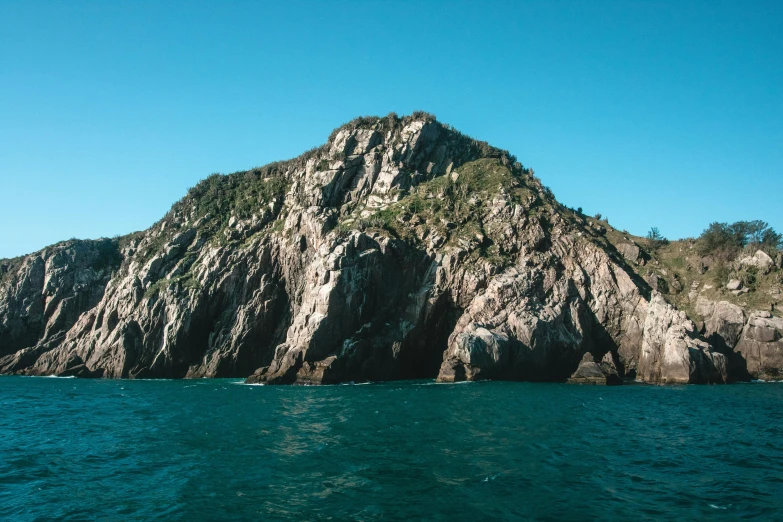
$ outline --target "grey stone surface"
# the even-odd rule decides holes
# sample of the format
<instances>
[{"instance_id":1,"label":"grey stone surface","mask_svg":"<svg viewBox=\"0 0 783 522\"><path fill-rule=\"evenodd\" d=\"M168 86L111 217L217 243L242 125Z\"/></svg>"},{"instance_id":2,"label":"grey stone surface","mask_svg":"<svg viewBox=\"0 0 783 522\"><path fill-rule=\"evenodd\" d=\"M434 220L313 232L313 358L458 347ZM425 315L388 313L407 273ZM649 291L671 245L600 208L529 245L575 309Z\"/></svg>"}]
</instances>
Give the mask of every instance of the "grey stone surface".
<instances>
[{"instance_id":1,"label":"grey stone surface","mask_svg":"<svg viewBox=\"0 0 783 522\"><path fill-rule=\"evenodd\" d=\"M116 240L69 242L49 247L5 268L0 283L0 373L51 374L114 378L165 377L248 377L251 382L314 384L436 376L442 381L493 379L562 380L599 371L605 381L634 376L646 382L722 382L727 379L725 357L700 336L685 314L672 308L598 239L607 231L600 226L564 218L550 191L506 153L466 137L426 117L352 123L338 130L325 146L292 161L276 164L246 175L273 176L286 181L285 193L253 204L249 215L219 208L204 216L197 213L198 201L183 200L162 221L137 236ZM458 185L461 166L479 159L512 171L515 185L487 195L463 194L456 204L470 207L470 217L429 223L415 211L396 216L408 234L404 239L375 224L379 214L424 183L438 178ZM740 337L749 341L741 348L758 359L776 364L766 347L780 342L778 324L758 315L750 327L719 303L712 306L707 329L736 344ZM589 352L605 354L600 363L582 359Z\"/></svg>"}]
</instances>

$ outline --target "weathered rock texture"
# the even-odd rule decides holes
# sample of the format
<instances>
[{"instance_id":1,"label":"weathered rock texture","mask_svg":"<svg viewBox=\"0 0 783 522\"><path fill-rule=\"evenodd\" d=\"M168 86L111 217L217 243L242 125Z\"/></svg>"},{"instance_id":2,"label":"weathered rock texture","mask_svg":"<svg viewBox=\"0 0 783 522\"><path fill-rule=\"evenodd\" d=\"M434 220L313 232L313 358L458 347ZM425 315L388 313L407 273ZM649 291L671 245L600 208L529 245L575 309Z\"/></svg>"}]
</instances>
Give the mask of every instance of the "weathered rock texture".
<instances>
[{"instance_id":1,"label":"weathered rock texture","mask_svg":"<svg viewBox=\"0 0 783 522\"><path fill-rule=\"evenodd\" d=\"M698 336L694 323L687 318L684 312L678 311L664 301L660 294L655 294L650 304L645 322L638 376L645 382L684 383L725 383L728 379L728 367L726 358L723 354L715 352L709 344Z\"/></svg>"},{"instance_id":2,"label":"weathered rock texture","mask_svg":"<svg viewBox=\"0 0 783 522\"><path fill-rule=\"evenodd\" d=\"M622 380L617 371L611 352L607 352L600 363L595 362L591 353L587 352L583 357L577 369L574 373L568 380L569 383L580 384L588 384L611 385L622 384Z\"/></svg>"},{"instance_id":3,"label":"weathered rock texture","mask_svg":"<svg viewBox=\"0 0 783 522\"><path fill-rule=\"evenodd\" d=\"M752 311L748 314L740 307L725 301L714 302L704 298L699 298L696 311L706 318L705 325L705 334L716 349L727 354L731 367L731 374L738 379L748 378L766 380L778 380L783 378L783 318L773 317L769 311Z\"/></svg>"},{"instance_id":4,"label":"weathered rock texture","mask_svg":"<svg viewBox=\"0 0 783 522\"><path fill-rule=\"evenodd\" d=\"M600 370L604 382L630 377L649 382L708 383L729 380L727 359L700 336L687 316L671 307L633 270L641 255L632 244L621 253L599 239L605 231L558 203L538 179L507 153L466 137L425 115L359 119L337 130L325 145L293 160L225 176L211 176L192 189L162 220L144 232L114 240L67 242L0 266L0 372L115 377L245 377L261 383L311 383L437 377L442 381L490 379L565 380L576 370ZM743 339L754 339L738 346L739 353L773 362L770 347L780 345L779 325L773 319L758 316L739 327Z\"/></svg>"}]
</instances>

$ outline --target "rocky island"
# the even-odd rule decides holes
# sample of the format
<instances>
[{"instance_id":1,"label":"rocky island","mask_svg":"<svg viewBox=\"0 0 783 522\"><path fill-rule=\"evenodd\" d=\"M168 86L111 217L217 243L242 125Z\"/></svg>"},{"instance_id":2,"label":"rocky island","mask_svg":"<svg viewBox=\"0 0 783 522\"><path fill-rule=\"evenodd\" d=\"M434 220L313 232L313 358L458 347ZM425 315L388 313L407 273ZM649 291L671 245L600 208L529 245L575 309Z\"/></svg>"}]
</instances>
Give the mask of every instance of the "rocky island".
<instances>
[{"instance_id":1,"label":"rocky island","mask_svg":"<svg viewBox=\"0 0 783 522\"><path fill-rule=\"evenodd\" d=\"M326 144L295 159L228 175L212 175L195 186L158 222L145 231L111 239L65 241L24 257L0 260L0 373L115 378L245 377L251 382L274 384L312 384L426 378L447 382L483 379L617 383L628 379L651 383L712 383L783 378L783 319L775 306L782 298L780 236L763 226L750 239L728 226L712 225L703 238L668 242L653 234L644 239L612 228L605 219L562 206L534 174L507 152L466 136L423 112L404 117L359 118L333 131ZM719 243L722 233L736 242Z\"/></svg>"}]
</instances>

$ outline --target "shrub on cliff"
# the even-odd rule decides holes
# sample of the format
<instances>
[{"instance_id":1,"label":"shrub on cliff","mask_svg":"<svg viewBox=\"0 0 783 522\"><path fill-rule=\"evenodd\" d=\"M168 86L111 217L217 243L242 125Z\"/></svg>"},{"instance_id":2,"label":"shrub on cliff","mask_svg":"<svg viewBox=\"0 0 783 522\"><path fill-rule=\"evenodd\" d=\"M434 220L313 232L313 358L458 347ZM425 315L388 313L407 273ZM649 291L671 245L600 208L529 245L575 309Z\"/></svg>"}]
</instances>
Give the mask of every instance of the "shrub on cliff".
<instances>
[{"instance_id":1,"label":"shrub on cliff","mask_svg":"<svg viewBox=\"0 0 783 522\"><path fill-rule=\"evenodd\" d=\"M662 235L657 227L652 227L646 236L648 240L651 249L655 250L669 243L668 239Z\"/></svg>"},{"instance_id":2,"label":"shrub on cliff","mask_svg":"<svg viewBox=\"0 0 783 522\"><path fill-rule=\"evenodd\" d=\"M766 222L759 220L753 221L739 221L732 224L714 222L702 233L697 242L697 248L702 255L710 254L725 259L733 259L745 246L754 249L759 249L771 254L783 247L781 234L777 233Z\"/></svg>"}]
</instances>

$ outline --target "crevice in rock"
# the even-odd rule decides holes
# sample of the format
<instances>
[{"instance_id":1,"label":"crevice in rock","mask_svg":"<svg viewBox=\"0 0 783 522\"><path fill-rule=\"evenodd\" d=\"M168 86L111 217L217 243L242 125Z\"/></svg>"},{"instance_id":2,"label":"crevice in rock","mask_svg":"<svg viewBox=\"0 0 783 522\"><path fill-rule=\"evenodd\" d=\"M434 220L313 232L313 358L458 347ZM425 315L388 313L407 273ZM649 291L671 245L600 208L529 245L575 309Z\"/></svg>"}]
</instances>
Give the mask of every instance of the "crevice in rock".
<instances>
[{"instance_id":1,"label":"crevice in rock","mask_svg":"<svg viewBox=\"0 0 783 522\"><path fill-rule=\"evenodd\" d=\"M399 364L398 379L432 379L437 378L443 359L444 353L448 346L448 340L464 310L451 303L444 294L438 301L433 309L430 321L419 327L410 334L417 344L415 349L407 350L402 354Z\"/></svg>"},{"instance_id":2,"label":"crevice in rock","mask_svg":"<svg viewBox=\"0 0 783 522\"><path fill-rule=\"evenodd\" d=\"M271 309L266 312L262 321L257 322L242 341L236 352L236 358L232 368L224 375L219 371L219 376L234 377L249 377L257 368L269 365L273 359L275 347L284 341L287 330L291 323L292 319L290 298L284 290L284 285L278 283L279 287ZM273 324L274 328L270 328Z\"/></svg>"},{"instance_id":3,"label":"crevice in rock","mask_svg":"<svg viewBox=\"0 0 783 522\"><path fill-rule=\"evenodd\" d=\"M729 345L724 337L719 332L713 332L707 339L717 353L723 354L726 358L728 366L728 373L730 377L730 382L746 381L750 381L752 377L748 370L747 361L743 354L736 351Z\"/></svg>"}]
</instances>

